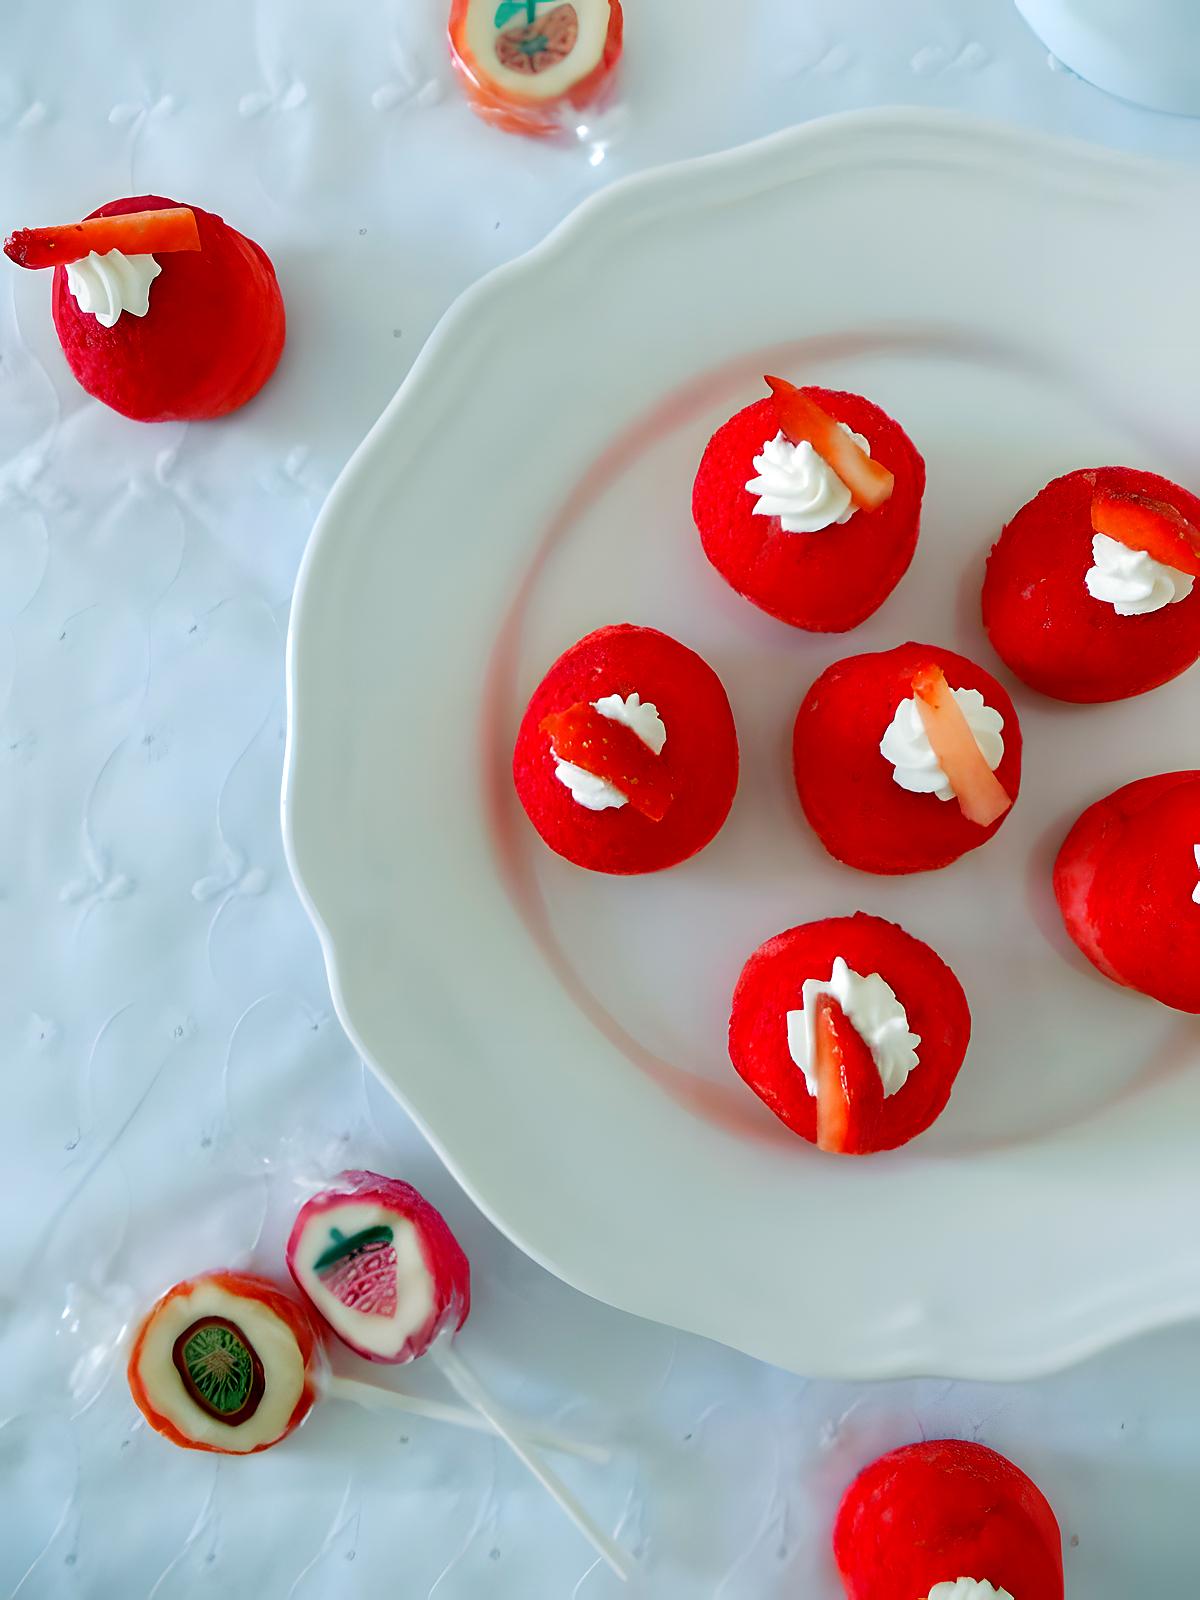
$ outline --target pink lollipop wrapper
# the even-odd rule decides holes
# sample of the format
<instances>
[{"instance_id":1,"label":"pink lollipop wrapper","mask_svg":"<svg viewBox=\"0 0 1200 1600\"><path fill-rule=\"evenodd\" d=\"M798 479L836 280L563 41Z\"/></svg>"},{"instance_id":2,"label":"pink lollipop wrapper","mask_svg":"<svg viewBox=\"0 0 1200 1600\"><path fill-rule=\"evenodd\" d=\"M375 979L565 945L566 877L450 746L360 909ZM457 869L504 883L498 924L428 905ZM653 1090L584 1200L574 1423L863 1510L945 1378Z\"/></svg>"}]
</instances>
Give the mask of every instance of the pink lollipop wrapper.
<instances>
[{"instance_id":1,"label":"pink lollipop wrapper","mask_svg":"<svg viewBox=\"0 0 1200 1600\"><path fill-rule=\"evenodd\" d=\"M412 1185L366 1171L347 1171L331 1187L312 1197L299 1212L285 1248L289 1271L306 1301L342 1341L366 1359L390 1363L408 1362L421 1356L444 1330L456 1331L465 1322L470 1308L470 1269L466 1256L441 1214Z\"/></svg>"}]
</instances>

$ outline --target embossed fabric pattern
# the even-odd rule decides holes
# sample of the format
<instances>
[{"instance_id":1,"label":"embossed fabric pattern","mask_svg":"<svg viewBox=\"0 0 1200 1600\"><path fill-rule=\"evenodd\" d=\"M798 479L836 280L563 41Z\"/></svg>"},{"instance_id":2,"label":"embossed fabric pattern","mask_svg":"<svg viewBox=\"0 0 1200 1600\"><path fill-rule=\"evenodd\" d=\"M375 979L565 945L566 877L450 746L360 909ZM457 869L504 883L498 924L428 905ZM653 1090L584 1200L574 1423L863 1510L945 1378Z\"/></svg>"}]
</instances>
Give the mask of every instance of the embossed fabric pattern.
<instances>
[{"instance_id":1,"label":"embossed fabric pattern","mask_svg":"<svg viewBox=\"0 0 1200 1600\"><path fill-rule=\"evenodd\" d=\"M1200 126L1112 102L1056 67L1010 7L993 0L765 0L761 5L645 0L627 10L625 99L573 149L509 138L475 119L456 88L442 37L449 0L331 7L316 0L213 0L205 6L12 0L0 10L0 181L5 229L68 221L121 194L164 193L213 209L262 244L276 265L289 319L279 370L251 405L218 423L136 425L87 398L73 383L53 333L49 274L0 270L0 1040L6 1103L0 1127L0 1592L39 1596L408 1597L603 1597L619 1587L515 1461L491 1440L415 1419L398 1422L328 1404L284 1447L243 1463L174 1452L140 1422L118 1372L121 1332L168 1282L226 1261L279 1270L300 1177L361 1165L404 1175L443 1209L471 1256L477 1290L470 1354L497 1393L529 1413L619 1447L612 1468L565 1468L589 1506L642 1561L654 1600L835 1600L828 1531L839 1494L863 1459L916 1436L977 1432L1019 1459L1054 1499L1068 1544L1068 1590L1102 1600L1137 1594L1147 1573L1181 1580L1194 1566L1181 1492L1198 1468L1196 1432L1178 1427L1178 1388L1195 1382L1195 1329L1145 1339L1055 1380L1003 1389L929 1381L872 1386L807 1382L583 1298L525 1259L476 1213L409 1121L357 1059L334 1018L318 945L289 880L279 839L278 800L284 740L283 656L293 578L320 502L453 298L484 272L531 246L577 202L614 177L739 142L821 113L893 101L957 107L1161 155L1200 158ZM222 1405L241 1404L249 1379L240 1345L188 1354ZM436 1393L436 1375L413 1371L405 1380Z\"/></svg>"}]
</instances>

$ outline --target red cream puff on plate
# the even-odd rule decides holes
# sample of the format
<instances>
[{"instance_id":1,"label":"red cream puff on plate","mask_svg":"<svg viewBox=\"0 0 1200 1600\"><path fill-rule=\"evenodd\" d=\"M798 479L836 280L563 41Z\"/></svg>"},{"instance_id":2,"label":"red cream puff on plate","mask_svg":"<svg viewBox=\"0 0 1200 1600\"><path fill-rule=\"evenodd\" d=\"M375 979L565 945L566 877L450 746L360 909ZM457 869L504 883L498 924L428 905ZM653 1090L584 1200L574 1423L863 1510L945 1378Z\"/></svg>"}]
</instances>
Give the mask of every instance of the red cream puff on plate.
<instances>
[{"instance_id":1,"label":"red cream puff on plate","mask_svg":"<svg viewBox=\"0 0 1200 1600\"><path fill-rule=\"evenodd\" d=\"M1054 890L1068 932L1087 958L1107 977L1182 1011L1200 1014L1200 771L1190 770L1148 777L1126 785L1085 809L1068 834L1054 864Z\"/></svg>"},{"instance_id":2,"label":"red cream puff on plate","mask_svg":"<svg viewBox=\"0 0 1200 1600\"><path fill-rule=\"evenodd\" d=\"M513 779L523 807L543 840L563 858L592 870L618 874L650 873L682 862L704 847L720 829L732 804L738 777L738 742L728 699L718 676L697 654L669 636L651 628L625 624L601 628L577 642L556 661L534 693L519 728L513 758Z\"/></svg>"},{"instance_id":3,"label":"red cream puff on plate","mask_svg":"<svg viewBox=\"0 0 1200 1600\"><path fill-rule=\"evenodd\" d=\"M79 224L17 231L4 244L5 253L22 267L53 269L52 308L56 331L72 373L87 392L127 417L143 421L200 420L220 416L244 404L265 384L278 362L285 338L285 310L272 264L260 247L211 213L154 195L113 200Z\"/></svg>"},{"instance_id":4,"label":"red cream puff on plate","mask_svg":"<svg viewBox=\"0 0 1200 1600\"><path fill-rule=\"evenodd\" d=\"M590 109L603 105L622 52L623 16L619 0L453 0L449 26L451 59L474 109L487 122L508 131L542 138L567 131Z\"/></svg>"},{"instance_id":5,"label":"red cream puff on plate","mask_svg":"<svg viewBox=\"0 0 1200 1600\"><path fill-rule=\"evenodd\" d=\"M856 627L882 604L908 568L916 547L925 477L925 463L901 427L870 401L858 395L813 387L797 388L779 378L766 378L772 394L738 412L713 435L700 462L693 489L693 516L707 558L732 588L766 612L800 629L838 633Z\"/></svg>"},{"instance_id":6,"label":"red cream puff on plate","mask_svg":"<svg viewBox=\"0 0 1200 1600\"><path fill-rule=\"evenodd\" d=\"M836 662L815 681L801 704L795 724L793 746L795 782L804 812L828 852L842 863L878 874L904 874L943 867L992 838L1017 796L1020 785L1022 740L1015 710L1003 687L977 664L944 648L909 642L890 651L858 655Z\"/></svg>"},{"instance_id":7,"label":"red cream puff on plate","mask_svg":"<svg viewBox=\"0 0 1200 1600\"><path fill-rule=\"evenodd\" d=\"M766 942L747 960L734 993L729 1028L729 1052L736 1071L782 1122L806 1140L833 1154L863 1154L899 1147L926 1129L944 1109L967 1049L971 1023L966 996L952 971L931 948L889 921L860 913L797 926Z\"/></svg>"},{"instance_id":8,"label":"red cream puff on plate","mask_svg":"<svg viewBox=\"0 0 1200 1600\"><path fill-rule=\"evenodd\" d=\"M1120 466L1069 473L1051 482L1014 515L990 554L982 596L983 622L997 653L1026 684L1047 695L1070 702L1102 702L1130 697L1155 688L1189 669L1200 657L1200 499L1161 476Z\"/></svg>"},{"instance_id":9,"label":"red cream puff on plate","mask_svg":"<svg viewBox=\"0 0 1200 1600\"><path fill-rule=\"evenodd\" d=\"M1064 1586L1061 1533L1053 1511L1038 1486L1009 1460L982 1444L958 1440L931 1440L894 1450L867 1467L846 1491L834 1525L834 1553L848 1600L1063 1600Z\"/></svg>"}]
</instances>

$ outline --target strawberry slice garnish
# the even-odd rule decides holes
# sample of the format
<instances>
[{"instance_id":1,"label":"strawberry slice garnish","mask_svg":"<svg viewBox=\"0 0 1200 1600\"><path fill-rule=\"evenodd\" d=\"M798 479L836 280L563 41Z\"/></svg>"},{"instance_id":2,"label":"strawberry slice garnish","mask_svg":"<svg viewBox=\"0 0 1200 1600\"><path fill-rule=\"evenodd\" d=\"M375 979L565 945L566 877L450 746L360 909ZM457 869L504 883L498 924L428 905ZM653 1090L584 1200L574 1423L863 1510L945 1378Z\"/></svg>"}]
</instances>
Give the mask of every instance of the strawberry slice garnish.
<instances>
[{"instance_id":1,"label":"strawberry slice garnish","mask_svg":"<svg viewBox=\"0 0 1200 1600\"><path fill-rule=\"evenodd\" d=\"M884 1102L882 1079L869 1048L850 1022L837 1000L827 993L816 997L814 1024L815 1073L817 1080L817 1144L820 1149L831 1153L861 1154L873 1149L873 1138Z\"/></svg>"},{"instance_id":2,"label":"strawberry slice garnish","mask_svg":"<svg viewBox=\"0 0 1200 1600\"><path fill-rule=\"evenodd\" d=\"M6 239L3 252L19 266L35 269L64 265L83 259L91 253L105 254L117 248L127 255L199 251L201 245L194 212L185 206L93 217L77 223L43 228L18 230Z\"/></svg>"},{"instance_id":3,"label":"strawberry slice garnish","mask_svg":"<svg viewBox=\"0 0 1200 1600\"><path fill-rule=\"evenodd\" d=\"M582 702L543 718L539 728L548 735L556 757L608 782L623 793L636 810L653 821L662 821L674 797L661 757L655 754L630 727L602 715L592 704Z\"/></svg>"},{"instance_id":4,"label":"strawberry slice garnish","mask_svg":"<svg viewBox=\"0 0 1200 1600\"><path fill-rule=\"evenodd\" d=\"M998 820L1012 806L1012 800L982 754L969 724L940 667L928 663L913 674L912 685L919 715L933 751L954 792L964 817L986 828Z\"/></svg>"},{"instance_id":5,"label":"strawberry slice garnish","mask_svg":"<svg viewBox=\"0 0 1200 1600\"><path fill-rule=\"evenodd\" d=\"M775 398L779 427L794 446L806 440L832 469L850 492L853 503L860 509L874 510L888 500L894 490L894 476L887 468L867 455L839 423L792 383L767 375L765 380Z\"/></svg>"},{"instance_id":6,"label":"strawberry slice garnish","mask_svg":"<svg viewBox=\"0 0 1200 1600\"><path fill-rule=\"evenodd\" d=\"M1106 535L1130 549L1145 552L1158 561L1180 572L1200 577L1200 530L1171 504L1131 491L1096 488L1091 503L1091 523L1095 532Z\"/></svg>"}]
</instances>

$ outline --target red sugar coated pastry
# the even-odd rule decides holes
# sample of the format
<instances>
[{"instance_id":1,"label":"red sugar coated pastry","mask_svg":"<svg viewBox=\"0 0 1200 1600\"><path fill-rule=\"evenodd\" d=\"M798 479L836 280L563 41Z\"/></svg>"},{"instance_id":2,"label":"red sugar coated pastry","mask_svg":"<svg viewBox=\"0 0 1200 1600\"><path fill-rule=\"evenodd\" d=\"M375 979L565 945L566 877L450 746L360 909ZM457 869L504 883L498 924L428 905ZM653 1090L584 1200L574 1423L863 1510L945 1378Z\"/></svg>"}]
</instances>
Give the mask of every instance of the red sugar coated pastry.
<instances>
[{"instance_id":1,"label":"red sugar coated pastry","mask_svg":"<svg viewBox=\"0 0 1200 1600\"><path fill-rule=\"evenodd\" d=\"M1068 833L1054 865L1054 890L1067 931L1089 960L1107 977L1181 1011L1200 1014L1200 771L1190 770L1144 778L1124 786L1087 808Z\"/></svg>"},{"instance_id":2,"label":"red sugar coated pastry","mask_svg":"<svg viewBox=\"0 0 1200 1600\"><path fill-rule=\"evenodd\" d=\"M619 0L454 0L450 13L449 34L452 61L474 110L485 120L503 130L539 138L567 132L587 109L601 106L607 97L623 46L623 15Z\"/></svg>"},{"instance_id":3,"label":"red sugar coated pastry","mask_svg":"<svg viewBox=\"0 0 1200 1600\"><path fill-rule=\"evenodd\" d=\"M285 339L285 311L273 267L261 247L200 207L183 208L157 195L115 200L92 214L94 218L119 218L128 214L184 210L193 216L200 241L198 250L165 245L163 254L94 253L54 269L52 304L55 327L72 372L87 392L127 417L142 421L199 420L220 416L244 404L261 388L276 367ZM91 309L84 309L71 287L73 282ZM69 230L33 230L34 234L55 234ZM135 234L129 247L139 248Z\"/></svg>"},{"instance_id":4,"label":"red sugar coated pastry","mask_svg":"<svg viewBox=\"0 0 1200 1600\"><path fill-rule=\"evenodd\" d=\"M518 731L513 758L513 779L521 802L542 839L557 853L578 866L615 874L651 872L673 866L700 851L720 829L732 804L738 777L738 742L728 699L719 678L701 657L666 634L650 628L624 624L601 628L575 644L555 662L533 695ZM603 720L612 723L612 740L587 737ZM570 727L571 740L558 749L551 734L558 727Z\"/></svg>"},{"instance_id":5,"label":"red sugar coated pastry","mask_svg":"<svg viewBox=\"0 0 1200 1600\"><path fill-rule=\"evenodd\" d=\"M1015 708L1003 687L977 664L942 647L909 642L886 652L857 655L832 664L812 685L798 710L793 739L794 774L801 805L828 853L847 865L878 874L899 874L942 868L993 837L1020 789L1022 740ZM921 697L940 696L939 673L963 716L951 715L946 744ZM962 765L963 719L983 759Z\"/></svg>"},{"instance_id":6,"label":"red sugar coated pastry","mask_svg":"<svg viewBox=\"0 0 1200 1600\"><path fill-rule=\"evenodd\" d=\"M729 1053L735 1069L778 1118L801 1137L835 1154L860 1154L897 1148L925 1130L943 1111L969 1044L971 1022L966 996L952 971L931 948L889 921L861 913L797 926L765 942L747 961L734 992L729 1028Z\"/></svg>"},{"instance_id":7,"label":"red sugar coated pastry","mask_svg":"<svg viewBox=\"0 0 1200 1600\"><path fill-rule=\"evenodd\" d=\"M812 631L841 632L857 626L882 604L908 568L916 547L925 477L925 463L901 427L862 396L814 387L796 389L770 378L780 391L743 409L713 434L700 463L693 489L693 516L707 558L732 588L766 612L794 626ZM822 420L844 425L867 443L874 468L860 481L861 451L846 452L847 436L838 428L843 444L832 448ZM796 427L788 409L789 394L811 404L808 427ZM813 444L814 439L855 481L847 484ZM883 492L888 473L893 479L890 492L872 509L860 508Z\"/></svg>"},{"instance_id":8,"label":"red sugar coated pastry","mask_svg":"<svg viewBox=\"0 0 1200 1600\"><path fill-rule=\"evenodd\" d=\"M1195 539L1200 539L1200 499L1157 474L1121 467L1101 467L1057 477L1015 514L990 553L982 595L983 622L1000 658L1030 687L1061 700L1086 703L1118 700L1146 692L1183 673L1200 658L1200 587L1192 582L1198 570Z\"/></svg>"},{"instance_id":9,"label":"red sugar coated pastry","mask_svg":"<svg viewBox=\"0 0 1200 1600\"><path fill-rule=\"evenodd\" d=\"M348 1171L330 1188L310 1199L298 1214L286 1246L287 1268L310 1306L344 1343L369 1360L399 1364L419 1358L444 1330L458 1331L470 1311L470 1270L466 1256L441 1214L409 1184L366 1171Z\"/></svg>"},{"instance_id":10,"label":"red sugar coated pastry","mask_svg":"<svg viewBox=\"0 0 1200 1600\"><path fill-rule=\"evenodd\" d=\"M143 1320L134 1341L126 1373L133 1398L152 1428L180 1447L231 1454L257 1453L279 1442L303 1421L316 1397L314 1369L319 1347L315 1326L303 1305L270 1281L250 1273L217 1270L179 1283L162 1296Z\"/></svg>"},{"instance_id":11,"label":"red sugar coated pastry","mask_svg":"<svg viewBox=\"0 0 1200 1600\"><path fill-rule=\"evenodd\" d=\"M1033 1481L1002 1455L976 1442L936 1439L896 1449L868 1466L848 1488L837 1516L833 1535L834 1553L848 1600L1064 1600L1061 1532L1050 1505Z\"/></svg>"}]
</instances>

